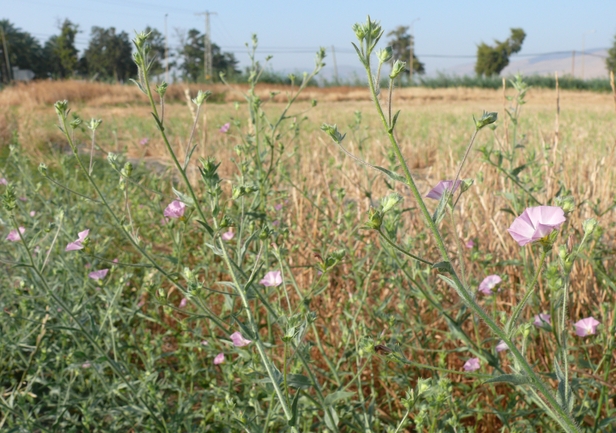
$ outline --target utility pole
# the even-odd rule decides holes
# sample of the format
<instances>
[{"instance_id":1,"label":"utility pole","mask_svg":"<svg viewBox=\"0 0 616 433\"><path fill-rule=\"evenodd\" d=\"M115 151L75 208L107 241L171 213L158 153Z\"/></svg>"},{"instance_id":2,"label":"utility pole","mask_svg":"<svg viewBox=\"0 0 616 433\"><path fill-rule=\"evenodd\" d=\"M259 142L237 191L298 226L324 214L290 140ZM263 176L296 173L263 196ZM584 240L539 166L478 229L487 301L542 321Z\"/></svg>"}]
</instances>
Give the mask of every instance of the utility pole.
<instances>
[{"instance_id":1,"label":"utility pole","mask_svg":"<svg viewBox=\"0 0 616 433\"><path fill-rule=\"evenodd\" d=\"M571 74L572 78L574 78L574 74L575 60L575 50L573 50L572 53L572 57Z\"/></svg>"},{"instance_id":2,"label":"utility pole","mask_svg":"<svg viewBox=\"0 0 616 433\"><path fill-rule=\"evenodd\" d=\"M333 45L331 46L332 52L333 61L334 69L334 79L336 84L338 84L339 80L337 64L336 59L335 51L335 47Z\"/></svg>"},{"instance_id":3,"label":"utility pole","mask_svg":"<svg viewBox=\"0 0 616 433\"><path fill-rule=\"evenodd\" d=\"M410 22L410 59L409 65L410 65L409 81L409 85L412 85L413 80L414 58L414 37L413 26L414 22L421 20L419 19L421 18L417 18Z\"/></svg>"},{"instance_id":4,"label":"utility pole","mask_svg":"<svg viewBox=\"0 0 616 433\"><path fill-rule=\"evenodd\" d=\"M165 14L165 62L166 82L169 83L169 59L168 40L168 35L167 20L168 14Z\"/></svg>"},{"instance_id":5,"label":"utility pole","mask_svg":"<svg viewBox=\"0 0 616 433\"><path fill-rule=\"evenodd\" d=\"M214 12L207 11L203 12L194 14L197 15L205 15L205 23L204 46L204 78L207 80L212 74L212 53L211 38L210 19L210 15L218 15Z\"/></svg>"},{"instance_id":6,"label":"utility pole","mask_svg":"<svg viewBox=\"0 0 616 433\"><path fill-rule=\"evenodd\" d=\"M6 43L6 35L3 27L0 27L0 32L2 36L2 40L4 56L5 58L7 75L6 80L8 82L12 81L11 80L12 73L9 59L9 55Z\"/></svg>"}]
</instances>

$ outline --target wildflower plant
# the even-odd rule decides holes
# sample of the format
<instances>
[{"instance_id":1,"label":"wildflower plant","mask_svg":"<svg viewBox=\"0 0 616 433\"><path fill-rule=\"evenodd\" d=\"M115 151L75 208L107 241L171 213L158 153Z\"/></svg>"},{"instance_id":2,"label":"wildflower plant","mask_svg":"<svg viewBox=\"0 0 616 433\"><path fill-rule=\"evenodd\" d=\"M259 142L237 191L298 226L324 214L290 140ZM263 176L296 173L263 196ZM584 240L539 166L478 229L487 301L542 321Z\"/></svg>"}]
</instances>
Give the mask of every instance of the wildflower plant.
<instances>
[{"instance_id":1,"label":"wildflower plant","mask_svg":"<svg viewBox=\"0 0 616 433\"><path fill-rule=\"evenodd\" d=\"M474 120L474 132L453 180L442 181L425 196L439 201L435 213L430 213L400 147L396 134L396 126L400 111L393 113L392 104L392 94L395 79L403 67L399 61L394 62L390 76L389 92L385 104L381 103L380 75L388 50L382 50L377 53L376 73L373 69L372 55L383 33L380 24L369 17L365 24L356 24L353 28L358 41L354 46L360 61L365 68L371 96L391 149L395 155L402 170L402 175L371 164L349 153L343 146L345 135L334 125L323 125L322 128L345 153L363 165L373 168L409 189L424 223L430 231L440 258L434 262L418 256L398 245L381 231L384 215L383 210L373 209L369 213L367 227L378 231L384 241L394 247L397 253L401 253L438 272L438 277L458 295L466 307L478 318L483 321L499 340L499 350L507 348L513 362L510 373L502 371L483 383L503 382L522 387L525 393L531 399L567 432L580 432L575 416L573 396L568 365L566 316L568 295L568 275L580 248L572 252L560 247L561 266L564 272L564 282L558 307L559 313L559 326L553 331L558 340L559 350L554 365L559 384L557 389L550 388L525 355L526 342L518 340L517 335L526 335L526 324L518 325L518 320L534 291L542 268L547 256L552 250L558 235L558 229L566 221L564 209L557 206L542 206L529 187L520 182L517 177L525 165L509 171L502 167L503 153L498 153L498 163L492 163L491 155L496 152L483 149L485 158L521 188L539 206L527 208L513 223L508 232L522 246L536 242L541 250L540 263L521 300L513 309L503 326L484 310L465 281L463 260L459 260L459 270L455 267L439 223L446 208L453 210L458 201L452 199L460 183L460 175L467 157L479 132L486 127L492 127L497 119L496 113L485 113L479 118ZM526 89L520 77L514 84L518 92L515 111L507 113L516 128L519 117L519 107L523 104ZM490 292L501 279L494 274L482 282L480 290ZM466 371L476 371L480 365L480 358L471 358L463 365ZM586 335L595 332L589 326L581 331ZM513 163L513 157L510 153L507 157ZM513 142L518 140L514 130ZM580 245L586 241L587 232ZM491 359L484 355L485 359L492 363Z\"/></svg>"}]
</instances>

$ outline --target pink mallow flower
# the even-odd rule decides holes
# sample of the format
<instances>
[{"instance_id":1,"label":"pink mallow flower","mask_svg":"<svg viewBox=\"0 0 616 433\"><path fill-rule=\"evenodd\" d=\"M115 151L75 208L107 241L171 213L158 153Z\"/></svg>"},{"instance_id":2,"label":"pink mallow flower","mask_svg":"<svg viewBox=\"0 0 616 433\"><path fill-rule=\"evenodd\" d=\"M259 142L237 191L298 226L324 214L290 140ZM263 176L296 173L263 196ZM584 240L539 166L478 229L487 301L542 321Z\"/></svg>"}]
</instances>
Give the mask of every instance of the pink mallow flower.
<instances>
[{"instance_id":1,"label":"pink mallow flower","mask_svg":"<svg viewBox=\"0 0 616 433\"><path fill-rule=\"evenodd\" d=\"M472 249L475 245L475 241L474 243L473 239L470 239L465 243L465 247L469 249Z\"/></svg>"},{"instance_id":2,"label":"pink mallow flower","mask_svg":"<svg viewBox=\"0 0 616 433\"><path fill-rule=\"evenodd\" d=\"M262 280L260 280L260 284L261 284L267 287L276 287L282 284L282 276L280 271L271 271L266 274Z\"/></svg>"},{"instance_id":3,"label":"pink mallow flower","mask_svg":"<svg viewBox=\"0 0 616 433\"><path fill-rule=\"evenodd\" d=\"M214 359L213 363L215 364L213 365L219 365L223 363L225 361L225 357L224 353L219 353Z\"/></svg>"},{"instance_id":4,"label":"pink mallow flower","mask_svg":"<svg viewBox=\"0 0 616 433\"><path fill-rule=\"evenodd\" d=\"M460 180L457 181L455 186L452 191L453 180L445 180L439 182L436 186L429 191L426 197L436 200L440 200L441 197L446 190L453 192L458 188L461 182Z\"/></svg>"},{"instance_id":5,"label":"pink mallow flower","mask_svg":"<svg viewBox=\"0 0 616 433\"><path fill-rule=\"evenodd\" d=\"M188 299L186 298L182 298L182 299L179 304L179 308L185 308L188 302Z\"/></svg>"},{"instance_id":6,"label":"pink mallow flower","mask_svg":"<svg viewBox=\"0 0 616 433\"><path fill-rule=\"evenodd\" d=\"M247 339L242 336L240 332L234 332L234 333L230 335L230 340L231 339L235 347L242 347L247 345L251 343L253 341Z\"/></svg>"},{"instance_id":7,"label":"pink mallow flower","mask_svg":"<svg viewBox=\"0 0 616 433\"><path fill-rule=\"evenodd\" d=\"M89 229L87 229L83 231L78 233L78 239L73 242L69 243L65 249L65 251L69 251L80 250L84 248L83 243L89 234Z\"/></svg>"},{"instance_id":8,"label":"pink mallow flower","mask_svg":"<svg viewBox=\"0 0 616 433\"><path fill-rule=\"evenodd\" d=\"M142 139L139 142L140 145L144 146L148 144L149 140L147 137Z\"/></svg>"},{"instance_id":9,"label":"pink mallow flower","mask_svg":"<svg viewBox=\"0 0 616 433\"><path fill-rule=\"evenodd\" d=\"M493 290L496 286L502 282L501 276L496 275L490 275L486 277L480 284L478 290L486 295L490 295L495 294Z\"/></svg>"},{"instance_id":10,"label":"pink mallow flower","mask_svg":"<svg viewBox=\"0 0 616 433\"><path fill-rule=\"evenodd\" d=\"M32 217L34 217L36 214L36 212L34 211L32 211L28 214Z\"/></svg>"},{"instance_id":11,"label":"pink mallow flower","mask_svg":"<svg viewBox=\"0 0 616 433\"><path fill-rule=\"evenodd\" d=\"M506 343L502 340L500 340L496 347L496 351L499 352L501 352L509 349Z\"/></svg>"},{"instance_id":12,"label":"pink mallow flower","mask_svg":"<svg viewBox=\"0 0 616 433\"><path fill-rule=\"evenodd\" d=\"M230 123L228 122L226 123L220 127L219 132L222 133L227 133L230 128Z\"/></svg>"},{"instance_id":13,"label":"pink mallow flower","mask_svg":"<svg viewBox=\"0 0 616 433\"><path fill-rule=\"evenodd\" d=\"M23 234L25 233L25 228L23 227L19 227L19 231L20 232L18 233L16 229L11 230L5 239L11 242L16 242L20 241L20 235L18 234L20 233Z\"/></svg>"},{"instance_id":14,"label":"pink mallow flower","mask_svg":"<svg viewBox=\"0 0 616 433\"><path fill-rule=\"evenodd\" d=\"M521 246L539 240L548 235L555 229L559 227L566 219L562 208L555 206L538 206L525 209L523 213L513 221L508 231L515 241Z\"/></svg>"},{"instance_id":15,"label":"pink mallow flower","mask_svg":"<svg viewBox=\"0 0 616 433\"><path fill-rule=\"evenodd\" d=\"M110 269L101 269L103 270L94 271L88 274L89 278L96 280L99 280L104 279L107 274L109 270Z\"/></svg>"},{"instance_id":16,"label":"pink mallow flower","mask_svg":"<svg viewBox=\"0 0 616 433\"><path fill-rule=\"evenodd\" d=\"M535 315L534 318L533 325L539 327L543 327L550 326L551 324L551 316L548 314L540 313L542 314Z\"/></svg>"},{"instance_id":17,"label":"pink mallow flower","mask_svg":"<svg viewBox=\"0 0 616 433\"><path fill-rule=\"evenodd\" d=\"M465 371L470 371L470 372L478 370L480 367L480 362L478 358L470 358L470 359L466 361L463 367Z\"/></svg>"},{"instance_id":18,"label":"pink mallow flower","mask_svg":"<svg viewBox=\"0 0 616 433\"><path fill-rule=\"evenodd\" d=\"M182 201L175 200L169 204L164 211L164 216L172 218L181 218L184 214L186 206Z\"/></svg>"},{"instance_id":19,"label":"pink mallow flower","mask_svg":"<svg viewBox=\"0 0 616 433\"><path fill-rule=\"evenodd\" d=\"M4 185L8 185L8 182L6 178L2 177L1 179L0 177L0 184Z\"/></svg>"},{"instance_id":20,"label":"pink mallow flower","mask_svg":"<svg viewBox=\"0 0 616 433\"><path fill-rule=\"evenodd\" d=\"M227 231L221 235L222 240L227 241L232 240L234 236L234 232L230 231Z\"/></svg>"},{"instance_id":21,"label":"pink mallow flower","mask_svg":"<svg viewBox=\"0 0 616 433\"><path fill-rule=\"evenodd\" d=\"M580 337L584 337L595 334L597 326L601 324L593 316L586 318L579 321L574 324L575 330L576 335Z\"/></svg>"}]
</instances>

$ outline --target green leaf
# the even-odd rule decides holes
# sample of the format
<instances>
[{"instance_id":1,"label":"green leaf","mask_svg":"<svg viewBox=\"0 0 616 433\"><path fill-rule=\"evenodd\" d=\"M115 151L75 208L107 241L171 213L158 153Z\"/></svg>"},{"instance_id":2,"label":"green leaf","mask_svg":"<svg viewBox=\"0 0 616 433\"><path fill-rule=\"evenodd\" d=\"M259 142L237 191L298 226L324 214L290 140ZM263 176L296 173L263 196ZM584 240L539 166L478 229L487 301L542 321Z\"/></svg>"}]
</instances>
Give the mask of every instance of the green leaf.
<instances>
[{"instance_id":1,"label":"green leaf","mask_svg":"<svg viewBox=\"0 0 616 433\"><path fill-rule=\"evenodd\" d=\"M296 374L287 374L287 382L288 386L299 389L304 388L312 387L312 383L308 377L304 375Z\"/></svg>"},{"instance_id":2,"label":"green leaf","mask_svg":"<svg viewBox=\"0 0 616 433\"><path fill-rule=\"evenodd\" d=\"M197 219L196 221L200 224L207 230L210 235L213 235L213 230L211 226L205 222Z\"/></svg>"},{"instance_id":3,"label":"green leaf","mask_svg":"<svg viewBox=\"0 0 616 433\"><path fill-rule=\"evenodd\" d=\"M293 399L293 401L291 407L292 416L290 420L288 420L288 425L291 427L295 426L298 416L298 403L301 392L297 391Z\"/></svg>"},{"instance_id":4,"label":"green leaf","mask_svg":"<svg viewBox=\"0 0 616 433\"><path fill-rule=\"evenodd\" d=\"M452 274L454 273L453 267L449 261L442 261L436 263L432 265L432 268L440 271L445 272Z\"/></svg>"},{"instance_id":5,"label":"green leaf","mask_svg":"<svg viewBox=\"0 0 616 433\"><path fill-rule=\"evenodd\" d=\"M195 205L194 201L191 197L184 194L178 191L174 188L172 187L173 193L177 196L179 200L188 206L192 206L191 207Z\"/></svg>"},{"instance_id":6,"label":"green leaf","mask_svg":"<svg viewBox=\"0 0 616 433\"><path fill-rule=\"evenodd\" d=\"M339 422L339 418L337 413L335 409L333 407L329 406L324 408L326 412L325 416L324 417L326 425L331 431L338 431L337 426ZM328 416L328 415L328 414L332 416Z\"/></svg>"},{"instance_id":7,"label":"green leaf","mask_svg":"<svg viewBox=\"0 0 616 433\"><path fill-rule=\"evenodd\" d=\"M499 375L484 381L484 384L491 383L508 383L514 385L523 385L530 384L531 382L529 377L524 375L518 374L502 374L504 375Z\"/></svg>"},{"instance_id":8,"label":"green leaf","mask_svg":"<svg viewBox=\"0 0 616 433\"><path fill-rule=\"evenodd\" d=\"M329 406L333 405L336 401L343 399L350 398L348 397L352 396L356 394L353 392L340 391L336 391L328 395L325 399L324 403Z\"/></svg>"},{"instance_id":9,"label":"green leaf","mask_svg":"<svg viewBox=\"0 0 616 433\"><path fill-rule=\"evenodd\" d=\"M394 114L389 130L390 134L395 128L399 114L400 114L401 110L399 110Z\"/></svg>"}]
</instances>

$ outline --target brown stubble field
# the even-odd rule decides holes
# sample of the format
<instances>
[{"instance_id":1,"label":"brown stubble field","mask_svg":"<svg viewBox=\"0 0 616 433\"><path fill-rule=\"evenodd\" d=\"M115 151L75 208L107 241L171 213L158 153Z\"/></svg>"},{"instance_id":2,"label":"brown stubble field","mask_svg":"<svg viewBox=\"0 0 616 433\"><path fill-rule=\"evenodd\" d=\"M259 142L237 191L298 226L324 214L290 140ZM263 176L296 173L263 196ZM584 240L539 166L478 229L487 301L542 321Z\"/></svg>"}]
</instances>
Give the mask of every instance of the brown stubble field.
<instances>
[{"instance_id":1,"label":"brown stubble field","mask_svg":"<svg viewBox=\"0 0 616 433\"><path fill-rule=\"evenodd\" d=\"M286 151L291 166L290 175L297 188L289 188L289 226L294 228L292 237L301 247L293 265L298 266L298 283L306 287L315 274L301 269L314 261L313 252L322 250L324 238L307 192L315 203L326 195L334 203L337 188L345 188L345 201L356 204L358 224L364 220L371 203L364 193L370 189L377 200L388 192L384 181L344 155L318 127L323 123L337 124L342 133L348 133L344 146L373 164L387 167L386 143L367 90L362 88L308 88L291 111L300 120L306 117L298 137L289 141ZM37 161L53 165L52 154L67 150L58 128L52 104L58 99L68 99L74 111L85 120L92 117L104 119L96 140L103 151L121 152L132 158L169 166L164 146L157 134L144 98L135 87L81 82L42 82L5 89L0 93L0 142L4 146L16 130L21 147ZM586 201L606 208L615 200L616 160L616 114L610 94L565 91L560 93L560 113L557 117L557 96L554 90L530 89L518 132L527 148L536 150L536 157L543 160L546 155L553 162L544 164L543 176L552 196L562 182L579 204ZM402 110L397 127L398 137L407 160L417 177L421 190L426 192L440 180L452 178L473 130L472 115L479 116L483 110L499 112L499 126L495 131L483 130L477 139L476 148L489 143L505 147L505 130L511 128L504 114L505 101L502 90L460 89L414 89L396 89L393 101L394 110ZM500 193L505 189L505 182L475 151L471 153L461 177L476 179L475 185L460 199L454 228L446 221L450 247L455 250L454 236L462 240L475 239L498 260L519 256L519 247L505 231L514 217L500 210L508 204ZM242 134L249 130L246 104L241 94L245 86L189 85L188 89L193 98L198 89L213 90L213 98L197 121L196 137L201 141L195 156L213 156L221 162L221 175L230 179L235 175L234 146L240 143ZM598 289L591 265L578 261L572 274L571 317L581 317L581 311L611 300L614 296ZM165 111L168 132L181 157L192 125L193 115L187 106L184 85L172 85ZM613 211L597 217L586 204L571 215L571 223L578 228L587 217L596 217L605 231L602 242L616 249L616 219ZM342 298L355 289L340 281L340 291L327 292L320 301L320 312L335 330ZM279 113L289 92L288 87L261 85L258 93L273 113ZM519 298L515 291L507 290L498 299L505 308L515 304ZM422 225L419 214L406 214L405 229L411 231ZM387 299L397 288L385 285L376 292L373 303ZM538 344L532 357L549 370L542 351L548 344ZM241 128L233 126L227 135L217 131L223 123L239 119ZM362 124L354 134L349 130L357 111L362 112ZM448 356L448 368L460 370L462 362L457 356ZM516 268L506 268L510 281L524 281ZM341 232L326 240L332 245L346 242ZM412 197L398 186L408 208L413 206ZM615 317L605 316L604 327L609 330ZM467 274L479 273L479 269L467 262ZM543 305L548 306L545 292L541 286L539 292ZM447 328L442 320L435 318L434 328ZM85 132L79 139L84 147L90 146ZM614 267L614 256L605 258L604 265ZM340 214L336 209L324 209L333 217ZM417 362L426 362L422 354L415 354ZM312 99L318 100L317 107L311 108ZM144 138L148 138L148 145L138 144ZM544 202L552 197L539 195ZM355 254L362 255L359 244Z\"/></svg>"}]
</instances>

